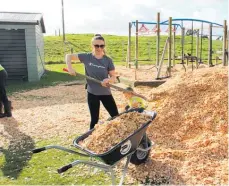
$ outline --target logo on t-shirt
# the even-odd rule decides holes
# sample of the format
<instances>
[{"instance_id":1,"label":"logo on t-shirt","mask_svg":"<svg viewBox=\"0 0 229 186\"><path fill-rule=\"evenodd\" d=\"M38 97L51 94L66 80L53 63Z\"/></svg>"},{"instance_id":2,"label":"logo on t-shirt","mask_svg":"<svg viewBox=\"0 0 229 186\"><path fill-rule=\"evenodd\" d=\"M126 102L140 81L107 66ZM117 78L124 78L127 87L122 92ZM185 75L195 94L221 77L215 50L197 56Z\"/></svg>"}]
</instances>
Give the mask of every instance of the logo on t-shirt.
<instances>
[{"instance_id":1,"label":"logo on t-shirt","mask_svg":"<svg viewBox=\"0 0 229 186\"><path fill-rule=\"evenodd\" d=\"M99 68L106 68L103 66L96 65L90 62L89 65L90 66L91 66Z\"/></svg>"}]
</instances>

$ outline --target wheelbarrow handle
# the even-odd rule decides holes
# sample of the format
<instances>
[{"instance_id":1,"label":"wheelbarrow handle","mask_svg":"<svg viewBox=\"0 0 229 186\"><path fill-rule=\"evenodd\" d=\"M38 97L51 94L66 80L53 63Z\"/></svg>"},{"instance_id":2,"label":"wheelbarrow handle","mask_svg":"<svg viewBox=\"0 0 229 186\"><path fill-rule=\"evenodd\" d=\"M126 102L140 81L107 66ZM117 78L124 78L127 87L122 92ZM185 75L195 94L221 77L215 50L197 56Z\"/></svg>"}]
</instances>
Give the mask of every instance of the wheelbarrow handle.
<instances>
[{"instance_id":1,"label":"wheelbarrow handle","mask_svg":"<svg viewBox=\"0 0 229 186\"><path fill-rule=\"evenodd\" d=\"M32 150L32 153L38 153L43 151L47 149L44 147L41 148L37 148Z\"/></svg>"},{"instance_id":2,"label":"wheelbarrow handle","mask_svg":"<svg viewBox=\"0 0 229 186\"><path fill-rule=\"evenodd\" d=\"M136 96L140 97L147 101L149 100L144 96L134 92L134 91L127 90L118 86L111 84L109 84L109 86L119 91L125 92L129 92ZM78 73L75 73L79 76L82 77L97 83L101 84L102 82L96 79L89 76ZM68 69L67 68L63 68L63 71L68 72Z\"/></svg>"},{"instance_id":3,"label":"wheelbarrow handle","mask_svg":"<svg viewBox=\"0 0 229 186\"><path fill-rule=\"evenodd\" d=\"M60 174L66 171L71 168L72 168L72 164L70 164L65 166L64 166L58 169L57 172Z\"/></svg>"}]
</instances>

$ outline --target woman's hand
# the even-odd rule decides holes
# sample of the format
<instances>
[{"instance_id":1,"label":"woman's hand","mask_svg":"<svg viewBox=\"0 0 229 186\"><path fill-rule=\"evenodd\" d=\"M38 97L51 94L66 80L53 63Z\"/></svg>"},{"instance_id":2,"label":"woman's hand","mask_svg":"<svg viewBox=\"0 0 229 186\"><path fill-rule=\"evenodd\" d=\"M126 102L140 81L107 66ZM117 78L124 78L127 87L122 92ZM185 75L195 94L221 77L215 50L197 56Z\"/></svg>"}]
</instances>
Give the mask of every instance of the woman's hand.
<instances>
[{"instance_id":1,"label":"woman's hand","mask_svg":"<svg viewBox=\"0 0 229 186\"><path fill-rule=\"evenodd\" d=\"M107 87L109 87L110 80L111 79L107 78L105 79L101 82L102 86Z\"/></svg>"},{"instance_id":2,"label":"woman's hand","mask_svg":"<svg viewBox=\"0 0 229 186\"><path fill-rule=\"evenodd\" d=\"M76 76L76 71L72 68L68 68L68 73L73 76Z\"/></svg>"}]
</instances>

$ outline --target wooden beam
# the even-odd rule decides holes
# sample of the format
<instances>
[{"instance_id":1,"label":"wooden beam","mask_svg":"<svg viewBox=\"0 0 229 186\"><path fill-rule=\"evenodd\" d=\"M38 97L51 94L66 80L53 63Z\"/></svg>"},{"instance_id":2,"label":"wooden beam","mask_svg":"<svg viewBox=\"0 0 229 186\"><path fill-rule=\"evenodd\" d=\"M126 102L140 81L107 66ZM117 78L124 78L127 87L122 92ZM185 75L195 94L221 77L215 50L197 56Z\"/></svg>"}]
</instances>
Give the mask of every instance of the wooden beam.
<instances>
[{"instance_id":1,"label":"wooden beam","mask_svg":"<svg viewBox=\"0 0 229 186\"><path fill-rule=\"evenodd\" d=\"M208 50L209 48L208 57L208 63L209 67L213 66L212 61L212 23L210 23L209 26L209 43Z\"/></svg>"},{"instance_id":2,"label":"wooden beam","mask_svg":"<svg viewBox=\"0 0 229 186\"><path fill-rule=\"evenodd\" d=\"M168 73L170 77L171 75L171 56L172 52L171 54L172 49L171 51L172 47L172 38L171 40L172 36L172 17L169 17L169 37L168 35L169 39L168 56Z\"/></svg>"},{"instance_id":3,"label":"wooden beam","mask_svg":"<svg viewBox=\"0 0 229 186\"><path fill-rule=\"evenodd\" d=\"M136 31L135 44L135 59L136 63L135 66L137 70L138 68L138 20L136 20Z\"/></svg>"},{"instance_id":4,"label":"wooden beam","mask_svg":"<svg viewBox=\"0 0 229 186\"><path fill-rule=\"evenodd\" d=\"M159 62L160 58L159 60L160 56L160 14L158 11L157 16L157 26L156 24L157 28L157 38L156 53L156 66L159 66Z\"/></svg>"},{"instance_id":5,"label":"wooden beam","mask_svg":"<svg viewBox=\"0 0 229 186\"><path fill-rule=\"evenodd\" d=\"M128 28L129 30L128 34L129 32L128 39L128 54L127 61L127 65L130 69L131 55L131 31L132 25L130 21L129 24L129 28Z\"/></svg>"},{"instance_id":6,"label":"wooden beam","mask_svg":"<svg viewBox=\"0 0 229 186\"><path fill-rule=\"evenodd\" d=\"M175 41L176 35L176 27L174 24L173 37L173 68L175 65L175 61L176 51L175 53L176 45Z\"/></svg>"},{"instance_id":7,"label":"wooden beam","mask_svg":"<svg viewBox=\"0 0 229 186\"><path fill-rule=\"evenodd\" d=\"M226 51L227 47L226 44L227 46L227 22L228 21L224 20L224 29L223 44L223 65L226 66L227 64L226 55L227 49Z\"/></svg>"}]
</instances>

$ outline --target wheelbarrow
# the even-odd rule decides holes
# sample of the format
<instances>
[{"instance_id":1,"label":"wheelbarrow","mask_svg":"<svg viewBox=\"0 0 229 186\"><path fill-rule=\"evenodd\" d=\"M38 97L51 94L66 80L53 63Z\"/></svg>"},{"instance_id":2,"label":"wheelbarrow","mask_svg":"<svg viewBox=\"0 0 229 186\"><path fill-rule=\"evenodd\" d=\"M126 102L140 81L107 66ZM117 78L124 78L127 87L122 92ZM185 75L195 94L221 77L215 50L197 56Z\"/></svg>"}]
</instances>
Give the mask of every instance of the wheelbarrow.
<instances>
[{"instance_id":1,"label":"wheelbarrow","mask_svg":"<svg viewBox=\"0 0 229 186\"><path fill-rule=\"evenodd\" d=\"M152 122L156 116L156 112L152 112L146 111L143 109L136 108L138 109L131 109L122 113L115 117L110 119L111 120L125 113L132 112L136 111L142 114L150 115L150 119L145 123L143 123L141 127L122 141L116 145L106 152L101 154L97 154L81 146L79 143L80 142L88 137L95 129L90 130L82 135L78 137L73 140L73 146L77 148L80 152L75 151L61 146L55 145L51 145L31 150L34 153L38 153L45 150L52 149L57 149L82 156L91 158L91 160L76 160L67 165L62 167L57 170L58 173L62 173L66 171L74 166L81 164L87 165L98 168L110 173L112 185L116 185L114 169L118 162L125 158L126 158L125 166L122 171L122 175L119 182L119 185L122 185L128 168L128 164L131 163L137 165L144 163L147 159L150 153L150 151L154 143L150 141L146 134L146 131L148 127ZM92 158L95 158L95 161L92 161Z\"/></svg>"}]
</instances>

